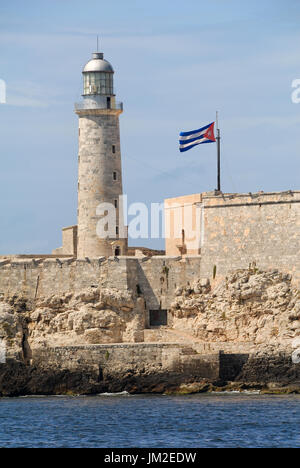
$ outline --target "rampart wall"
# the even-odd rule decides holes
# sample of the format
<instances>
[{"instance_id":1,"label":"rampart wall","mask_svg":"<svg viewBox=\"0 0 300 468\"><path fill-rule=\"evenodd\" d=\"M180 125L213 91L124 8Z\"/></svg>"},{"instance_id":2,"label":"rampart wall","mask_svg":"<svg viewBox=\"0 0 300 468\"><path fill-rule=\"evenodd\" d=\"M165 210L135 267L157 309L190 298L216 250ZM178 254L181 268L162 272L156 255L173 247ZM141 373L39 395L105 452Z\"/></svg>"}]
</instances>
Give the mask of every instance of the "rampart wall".
<instances>
[{"instance_id":1,"label":"rampart wall","mask_svg":"<svg viewBox=\"0 0 300 468\"><path fill-rule=\"evenodd\" d=\"M52 295L61 294L69 291L76 292L89 287L95 287L114 288L122 290L131 289L136 296L143 295L148 309L158 309L163 308L168 309L174 298L175 291L178 286L192 282L200 276L200 256L184 258L178 257L163 257L151 257L137 258L129 257L88 259L80 260L72 258L30 259L9 259L0 261L0 296L21 295L32 300L42 297L48 297Z\"/></svg>"},{"instance_id":2,"label":"rampart wall","mask_svg":"<svg viewBox=\"0 0 300 468\"><path fill-rule=\"evenodd\" d=\"M169 309L177 288L192 283L198 278L222 278L237 269L245 269L254 264L259 268L265 270L276 268L284 273L290 273L296 286L300 286L300 192L285 192L246 194L202 194L201 201L196 203L201 212L201 231L199 237L201 241L201 255L137 257L128 256L77 259L73 257L48 258L35 256L24 258L0 258L0 294L5 295L20 294L32 299L70 291L75 292L93 286L132 290L136 296L144 295L147 309Z\"/></svg>"},{"instance_id":3,"label":"rampart wall","mask_svg":"<svg viewBox=\"0 0 300 468\"><path fill-rule=\"evenodd\" d=\"M116 375L125 374L131 372L137 374L146 372L150 374L155 373L167 372L188 373L192 372L202 378L217 378L219 373L219 353L205 355L189 354L190 349L178 344L164 343L139 343L137 344L116 344L62 347L52 348L47 348L47 350L37 349L33 351L33 364L38 365L49 365L55 368L67 369L71 371L80 370L86 371L89 370L106 374Z\"/></svg>"},{"instance_id":4,"label":"rampart wall","mask_svg":"<svg viewBox=\"0 0 300 468\"><path fill-rule=\"evenodd\" d=\"M291 273L295 282L300 283L300 192L290 192L265 193L261 192L254 194L225 194L218 196L204 196L202 202L202 208L204 212L204 229L202 233L201 261L201 275L211 277L215 268L217 275L225 275L229 272L241 268L247 268L249 264L255 262L258 267L264 270L276 268L283 272Z\"/></svg>"}]
</instances>

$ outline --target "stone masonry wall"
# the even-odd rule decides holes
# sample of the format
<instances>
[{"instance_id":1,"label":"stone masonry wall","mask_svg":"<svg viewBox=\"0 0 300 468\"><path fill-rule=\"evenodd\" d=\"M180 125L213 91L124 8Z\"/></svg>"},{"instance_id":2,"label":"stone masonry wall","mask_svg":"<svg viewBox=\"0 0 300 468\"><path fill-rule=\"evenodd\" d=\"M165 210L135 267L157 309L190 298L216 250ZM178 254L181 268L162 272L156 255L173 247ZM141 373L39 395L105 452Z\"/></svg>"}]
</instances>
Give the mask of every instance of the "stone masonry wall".
<instances>
[{"instance_id":1,"label":"stone masonry wall","mask_svg":"<svg viewBox=\"0 0 300 468\"><path fill-rule=\"evenodd\" d=\"M201 378L218 378L219 372L219 354L189 354L189 349L178 344L152 343L140 343L136 344L114 344L60 347L34 350L32 358L32 364L34 365L65 369L72 371L77 371L81 369L85 372L89 370L98 373L112 376L123 375L129 372L134 374L169 373L175 372L188 374L191 372Z\"/></svg>"},{"instance_id":2,"label":"stone masonry wall","mask_svg":"<svg viewBox=\"0 0 300 468\"><path fill-rule=\"evenodd\" d=\"M96 230L98 223L108 208L98 213L97 209L100 203L110 203L113 207L116 199L117 201L116 213L119 232L124 234L123 220L121 216L122 210L119 198L122 193L122 175L120 145L119 115L121 111L112 109L79 111L79 143L78 186L78 258L104 255L109 256L113 254L112 242L116 240L122 254L126 251L126 239L121 239L116 232L116 227L112 227L113 232L107 232L108 238L100 238Z\"/></svg>"},{"instance_id":3,"label":"stone masonry wall","mask_svg":"<svg viewBox=\"0 0 300 468\"><path fill-rule=\"evenodd\" d=\"M112 287L121 290L131 289L136 296L141 294L145 297L147 309L169 308L174 298L175 291L178 286L193 282L200 275L200 256L186 258L174 257L134 258L130 257L88 259L82 260L70 258L64 259L13 259L0 261L0 296L17 294L32 299L65 293L70 291L76 292L86 288L100 285L105 288Z\"/></svg>"},{"instance_id":4,"label":"stone masonry wall","mask_svg":"<svg viewBox=\"0 0 300 468\"><path fill-rule=\"evenodd\" d=\"M33 348L31 363L27 363L8 358L5 364L0 364L0 396L40 395L51 394L96 394L108 392L155 393L174 392L182 385L197 382L197 388L208 388L207 382L218 381L220 370L220 360L218 354L202 355L197 354L190 348L176 344L164 344L158 343L148 344L115 344Z\"/></svg>"},{"instance_id":5,"label":"stone masonry wall","mask_svg":"<svg viewBox=\"0 0 300 468\"><path fill-rule=\"evenodd\" d=\"M52 259L40 260L36 259L28 260L19 260L14 260L0 262L0 294L5 295L9 295L18 294L31 299L59 294L70 291L75 292L99 283L99 278L101 267L101 259L85 261L87 260L61 259Z\"/></svg>"},{"instance_id":6,"label":"stone masonry wall","mask_svg":"<svg viewBox=\"0 0 300 468\"><path fill-rule=\"evenodd\" d=\"M217 276L223 276L236 269L243 268L248 268L249 264L255 262L258 267L264 270L277 267L280 271L292 274L294 282L299 285L300 281L300 192L289 192L267 193L233 195L203 196L204 216L204 228L201 255L202 259L201 266L201 276L211 278L215 268Z\"/></svg>"},{"instance_id":7,"label":"stone masonry wall","mask_svg":"<svg viewBox=\"0 0 300 468\"><path fill-rule=\"evenodd\" d=\"M174 299L176 289L182 285L192 284L200 275L200 256L190 257L172 257L158 256L154 257L127 261L128 267L128 284L131 290L142 294L146 300L146 310L169 309ZM146 324L149 325L149 316Z\"/></svg>"}]
</instances>

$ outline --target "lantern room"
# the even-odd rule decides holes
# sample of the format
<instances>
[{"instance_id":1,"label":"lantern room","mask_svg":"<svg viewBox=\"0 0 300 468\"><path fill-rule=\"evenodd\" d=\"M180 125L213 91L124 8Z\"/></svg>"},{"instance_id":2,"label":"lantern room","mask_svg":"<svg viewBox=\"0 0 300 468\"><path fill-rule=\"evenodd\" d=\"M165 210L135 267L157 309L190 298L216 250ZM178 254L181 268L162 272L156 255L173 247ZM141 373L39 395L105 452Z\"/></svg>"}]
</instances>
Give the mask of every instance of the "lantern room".
<instances>
[{"instance_id":1,"label":"lantern room","mask_svg":"<svg viewBox=\"0 0 300 468\"><path fill-rule=\"evenodd\" d=\"M97 53L93 53L92 58L85 66L83 70L84 88L83 96L99 95L102 96L114 96L113 85L113 77L114 71L111 65L108 61L103 58L103 53L95 52Z\"/></svg>"}]
</instances>

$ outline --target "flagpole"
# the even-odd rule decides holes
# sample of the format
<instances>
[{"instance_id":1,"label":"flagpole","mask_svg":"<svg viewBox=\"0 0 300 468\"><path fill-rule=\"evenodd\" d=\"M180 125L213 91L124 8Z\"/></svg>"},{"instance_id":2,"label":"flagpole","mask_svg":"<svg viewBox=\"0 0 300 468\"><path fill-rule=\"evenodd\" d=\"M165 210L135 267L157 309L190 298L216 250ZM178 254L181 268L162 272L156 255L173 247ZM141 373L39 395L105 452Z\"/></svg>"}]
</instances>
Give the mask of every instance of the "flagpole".
<instances>
[{"instance_id":1,"label":"flagpole","mask_svg":"<svg viewBox=\"0 0 300 468\"><path fill-rule=\"evenodd\" d=\"M221 169L220 164L220 141L221 139L220 134L220 130L218 124L218 110L216 113L216 118L217 136L216 138L217 142L217 191L221 192L221 180L220 173Z\"/></svg>"}]
</instances>

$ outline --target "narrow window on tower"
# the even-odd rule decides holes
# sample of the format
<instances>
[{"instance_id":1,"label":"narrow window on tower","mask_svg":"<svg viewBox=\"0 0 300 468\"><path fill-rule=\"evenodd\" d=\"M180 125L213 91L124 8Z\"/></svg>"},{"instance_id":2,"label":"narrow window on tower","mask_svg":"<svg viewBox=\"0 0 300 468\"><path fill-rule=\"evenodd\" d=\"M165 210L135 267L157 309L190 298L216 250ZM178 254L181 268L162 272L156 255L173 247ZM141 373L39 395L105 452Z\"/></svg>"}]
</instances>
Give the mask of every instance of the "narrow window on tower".
<instances>
[{"instance_id":1,"label":"narrow window on tower","mask_svg":"<svg viewBox=\"0 0 300 468\"><path fill-rule=\"evenodd\" d=\"M120 227L116 226L116 235L120 234L119 233L119 228Z\"/></svg>"},{"instance_id":2,"label":"narrow window on tower","mask_svg":"<svg viewBox=\"0 0 300 468\"><path fill-rule=\"evenodd\" d=\"M115 198L114 203L115 208L118 208L118 200L116 199Z\"/></svg>"},{"instance_id":3,"label":"narrow window on tower","mask_svg":"<svg viewBox=\"0 0 300 468\"><path fill-rule=\"evenodd\" d=\"M116 181L117 179L117 172L114 171L113 174L113 180Z\"/></svg>"},{"instance_id":4,"label":"narrow window on tower","mask_svg":"<svg viewBox=\"0 0 300 468\"><path fill-rule=\"evenodd\" d=\"M112 145L112 153L114 153L115 155L116 149L115 145Z\"/></svg>"},{"instance_id":5,"label":"narrow window on tower","mask_svg":"<svg viewBox=\"0 0 300 468\"><path fill-rule=\"evenodd\" d=\"M107 97L107 109L111 109L111 98L109 97Z\"/></svg>"}]
</instances>

